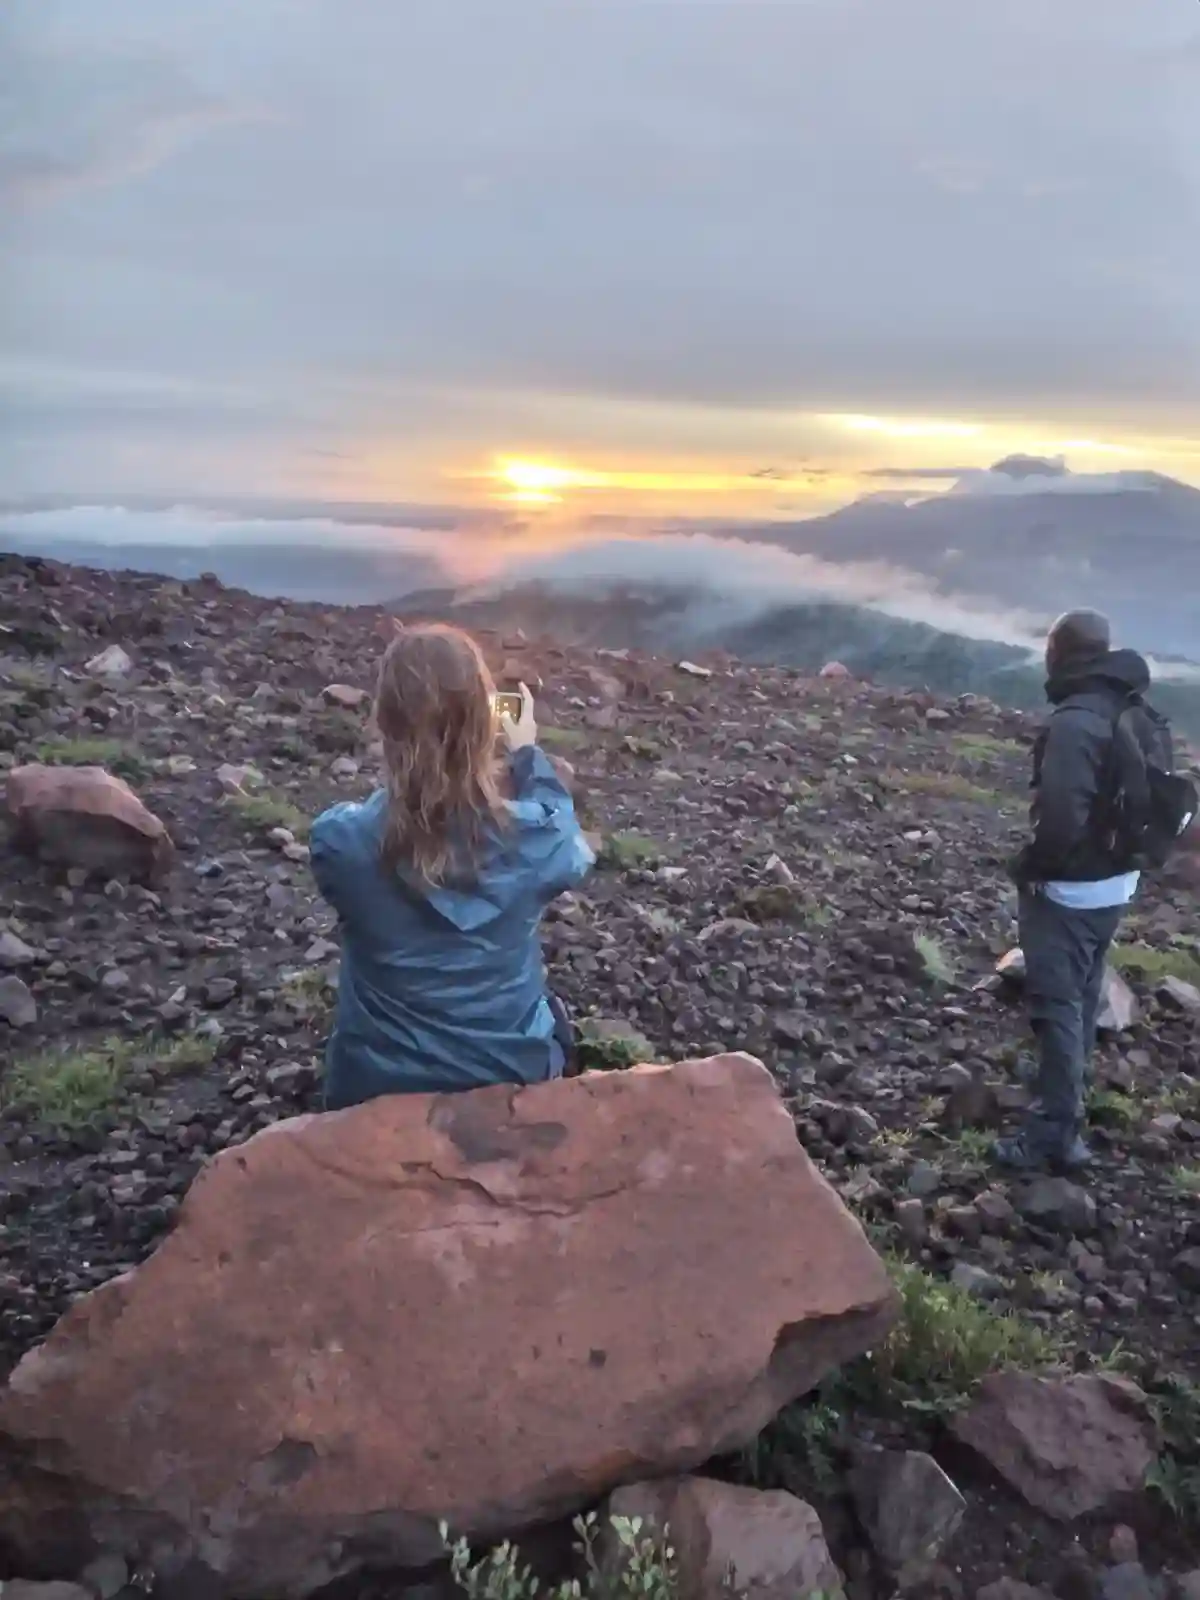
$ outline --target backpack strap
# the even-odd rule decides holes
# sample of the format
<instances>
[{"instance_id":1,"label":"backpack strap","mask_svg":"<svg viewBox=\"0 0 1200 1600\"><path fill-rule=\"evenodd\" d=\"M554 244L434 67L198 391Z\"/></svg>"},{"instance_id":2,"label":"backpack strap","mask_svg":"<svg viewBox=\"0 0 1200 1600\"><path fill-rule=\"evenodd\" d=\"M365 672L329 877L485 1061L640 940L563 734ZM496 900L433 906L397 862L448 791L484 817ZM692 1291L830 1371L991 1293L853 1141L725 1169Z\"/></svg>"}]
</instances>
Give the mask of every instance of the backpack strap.
<instances>
[{"instance_id":1,"label":"backpack strap","mask_svg":"<svg viewBox=\"0 0 1200 1600\"><path fill-rule=\"evenodd\" d=\"M1100 813L1102 825L1112 836L1121 837L1130 845L1139 837L1149 816L1151 801L1150 783L1146 753L1136 731L1132 714L1145 708L1141 694L1130 692L1118 705L1112 723L1112 745L1103 792L1105 804Z\"/></svg>"}]
</instances>

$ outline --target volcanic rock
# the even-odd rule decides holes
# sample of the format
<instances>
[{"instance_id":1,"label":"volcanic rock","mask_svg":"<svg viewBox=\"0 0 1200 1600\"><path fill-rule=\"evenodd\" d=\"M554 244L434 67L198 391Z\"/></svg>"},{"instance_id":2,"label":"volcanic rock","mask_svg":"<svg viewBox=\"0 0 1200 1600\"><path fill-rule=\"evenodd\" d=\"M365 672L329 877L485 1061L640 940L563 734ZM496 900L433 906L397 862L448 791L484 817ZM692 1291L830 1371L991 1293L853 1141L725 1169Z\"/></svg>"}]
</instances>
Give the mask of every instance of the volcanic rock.
<instances>
[{"instance_id":1,"label":"volcanic rock","mask_svg":"<svg viewBox=\"0 0 1200 1600\"><path fill-rule=\"evenodd\" d=\"M38 1008L34 996L24 981L13 975L0 977L0 1019L13 1028L32 1027L38 1020Z\"/></svg>"},{"instance_id":2,"label":"volcanic rock","mask_svg":"<svg viewBox=\"0 0 1200 1600\"><path fill-rule=\"evenodd\" d=\"M1161 983L1158 992L1160 998L1180 1010L1190 1015L1200 1017L1200 989L1195 985L1170 974Z\"/></svg>"},{"instance_id":3,"label":"volcanic rock","mask_svg":"<svg viewBox=\"0 0 1200 1600\"><path fill-rule=\"evenodd\" d=\"M7 1456L0 1533L31 1565L70 1550L82 1563L103 1543L134 1562L153 1548L160 1569L202 1563L239 1597L300 1596L365 1563L421 1564L439 1553L438 1519L477 1539L564 1515L624 1482L690 1469L749 1442L782 1406L879 1339L895 1315L888 1275L857 1224L808 1160L771 1078L754 1058L738 1055L456 1096L395 1096L346 1112L284 1122L216 1158L196 1181L173 1232L147 1263L74 1304L44 1345L25 1356L0 1399L0 1460Z\"/></svg>"},{"instance_id":4,"label":"volcanic rock","mask_svg":"<svg viewBox=\"0 0 1200 1600\"><path fill-rule=\"evenodd\" d=\"M698 1477L636 1484L616 1491L608 1502L609 1517L641 1521L643 1530L653 1530L675 1553L678 1600L727 1600L731 1594L759 1600L805 1600L814 1595L834 1596L841 1593L841 1578L828 1550L819 1517L809 1504L783 1491L766 1492ZM620 1549L610 1551L607 1562L620 1561Z\"/></svg>"},{"instance_id":5,"label":"volcanic rock","mask_svg":"<svg viewBox=\"0 0 1200 1600\"><path fill-rule=\"evenodd\" d=\"M858 1515L877 1555L902 1589L911 1586L927 1571L960 1526L967 1506L963 1496L934 1459L921 1451L865 1450L851 1473L850 1484Z\"/></svg>"},{"instance_id":6,"label":"volcanic rock","mask_svg":"<svg viewBox=\"0 0 1200 1600\"><path fill-rule=\"evenodd\" d=\"M1101 1373L1056 1379L1009 1371L985 1379L972 1406L950 1423L958 1438L987 1460L1030 1504L1063 1523L1109 1507L1120 1496L1141 1490L1155 1451L1155 1435L1143 1392L1130 1382Z\"/></svg>"},{"instance_id":7,"label":"volcanic rock","mask_svg":"<svg viewBox=\"0 0 1200 1600\"><path fill-rule=\"evenodd\" d=\"M45 859L115 878L156 879L169 867L175 853L164 824L144 806L125 782L99 767L56 767L34 764L12 769L7 778L6 805L13 822L16 845Z\"/></svg>"}]
</instances>

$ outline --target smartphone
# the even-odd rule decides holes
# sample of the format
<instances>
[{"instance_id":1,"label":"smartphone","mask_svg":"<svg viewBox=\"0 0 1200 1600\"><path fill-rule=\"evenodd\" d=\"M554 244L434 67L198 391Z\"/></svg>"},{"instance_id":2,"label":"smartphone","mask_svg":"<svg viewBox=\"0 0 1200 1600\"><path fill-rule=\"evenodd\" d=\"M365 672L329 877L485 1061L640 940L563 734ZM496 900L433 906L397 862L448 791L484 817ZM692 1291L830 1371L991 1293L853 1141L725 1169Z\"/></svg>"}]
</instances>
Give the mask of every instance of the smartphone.
<instances>
[{"instance_id":1,"label":"smartphone","mask_svg":"<svg viewBox=\"0 0 1200 1600\"><path fill-rule=\"evenodd\" d=\"M507 716L514 721L519 721L523 710L523 699L519 692L504 691L495 693L492 697L493 707L496 717Z\"/></svg>"}]
</instances>

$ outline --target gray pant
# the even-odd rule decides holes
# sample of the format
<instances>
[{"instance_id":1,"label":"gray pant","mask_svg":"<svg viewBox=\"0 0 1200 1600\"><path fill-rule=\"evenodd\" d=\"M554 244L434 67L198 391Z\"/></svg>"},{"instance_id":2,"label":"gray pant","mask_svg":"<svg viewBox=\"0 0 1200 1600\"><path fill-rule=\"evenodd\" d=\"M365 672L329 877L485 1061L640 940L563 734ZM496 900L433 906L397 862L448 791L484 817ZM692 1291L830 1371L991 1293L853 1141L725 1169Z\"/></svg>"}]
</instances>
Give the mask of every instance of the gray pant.
<instances>
[{"instance_id":1,"label":"gray pant","mask_svg":"<svg viewBox=\"0 0 1200 1600\"><path fill-rule=\"evenodd\" d=\"M1025 1139L1032 1155L1065 1156L1084 1123L1084 1095L1093 1051L1107 954L1124 912L1123 906L1093 910L1073 910L1061 906L1041 893L1022 892L1019 907L1019 934L1026 967L1026 988L1031 1024L1038 1043L1037 1099L1025 1126Z\"/></svg>"}]
</instances>

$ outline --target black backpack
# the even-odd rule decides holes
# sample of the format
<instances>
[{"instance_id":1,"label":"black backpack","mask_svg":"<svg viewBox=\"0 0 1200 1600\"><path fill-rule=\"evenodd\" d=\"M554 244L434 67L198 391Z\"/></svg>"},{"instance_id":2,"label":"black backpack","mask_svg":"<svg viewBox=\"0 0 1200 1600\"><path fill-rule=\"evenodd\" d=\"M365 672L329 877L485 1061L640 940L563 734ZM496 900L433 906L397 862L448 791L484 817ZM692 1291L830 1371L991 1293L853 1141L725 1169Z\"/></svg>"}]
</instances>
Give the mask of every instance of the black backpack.
<instances>
[{"instance_id":1,"label":"black backpack","mask_svg":"<svg viewBox=\"0 0 1200 1600\"><path fill-rule=\"evenodd\" d=\"M1129 868L1161 868L1197 814L1200 797L1191 779L1175 771L1174 747L1169 721L1136 694L1131 694L1119 708L1113 724L1113 766L1107 831L1114 856Z\"/></svg>"}]
</instances>

